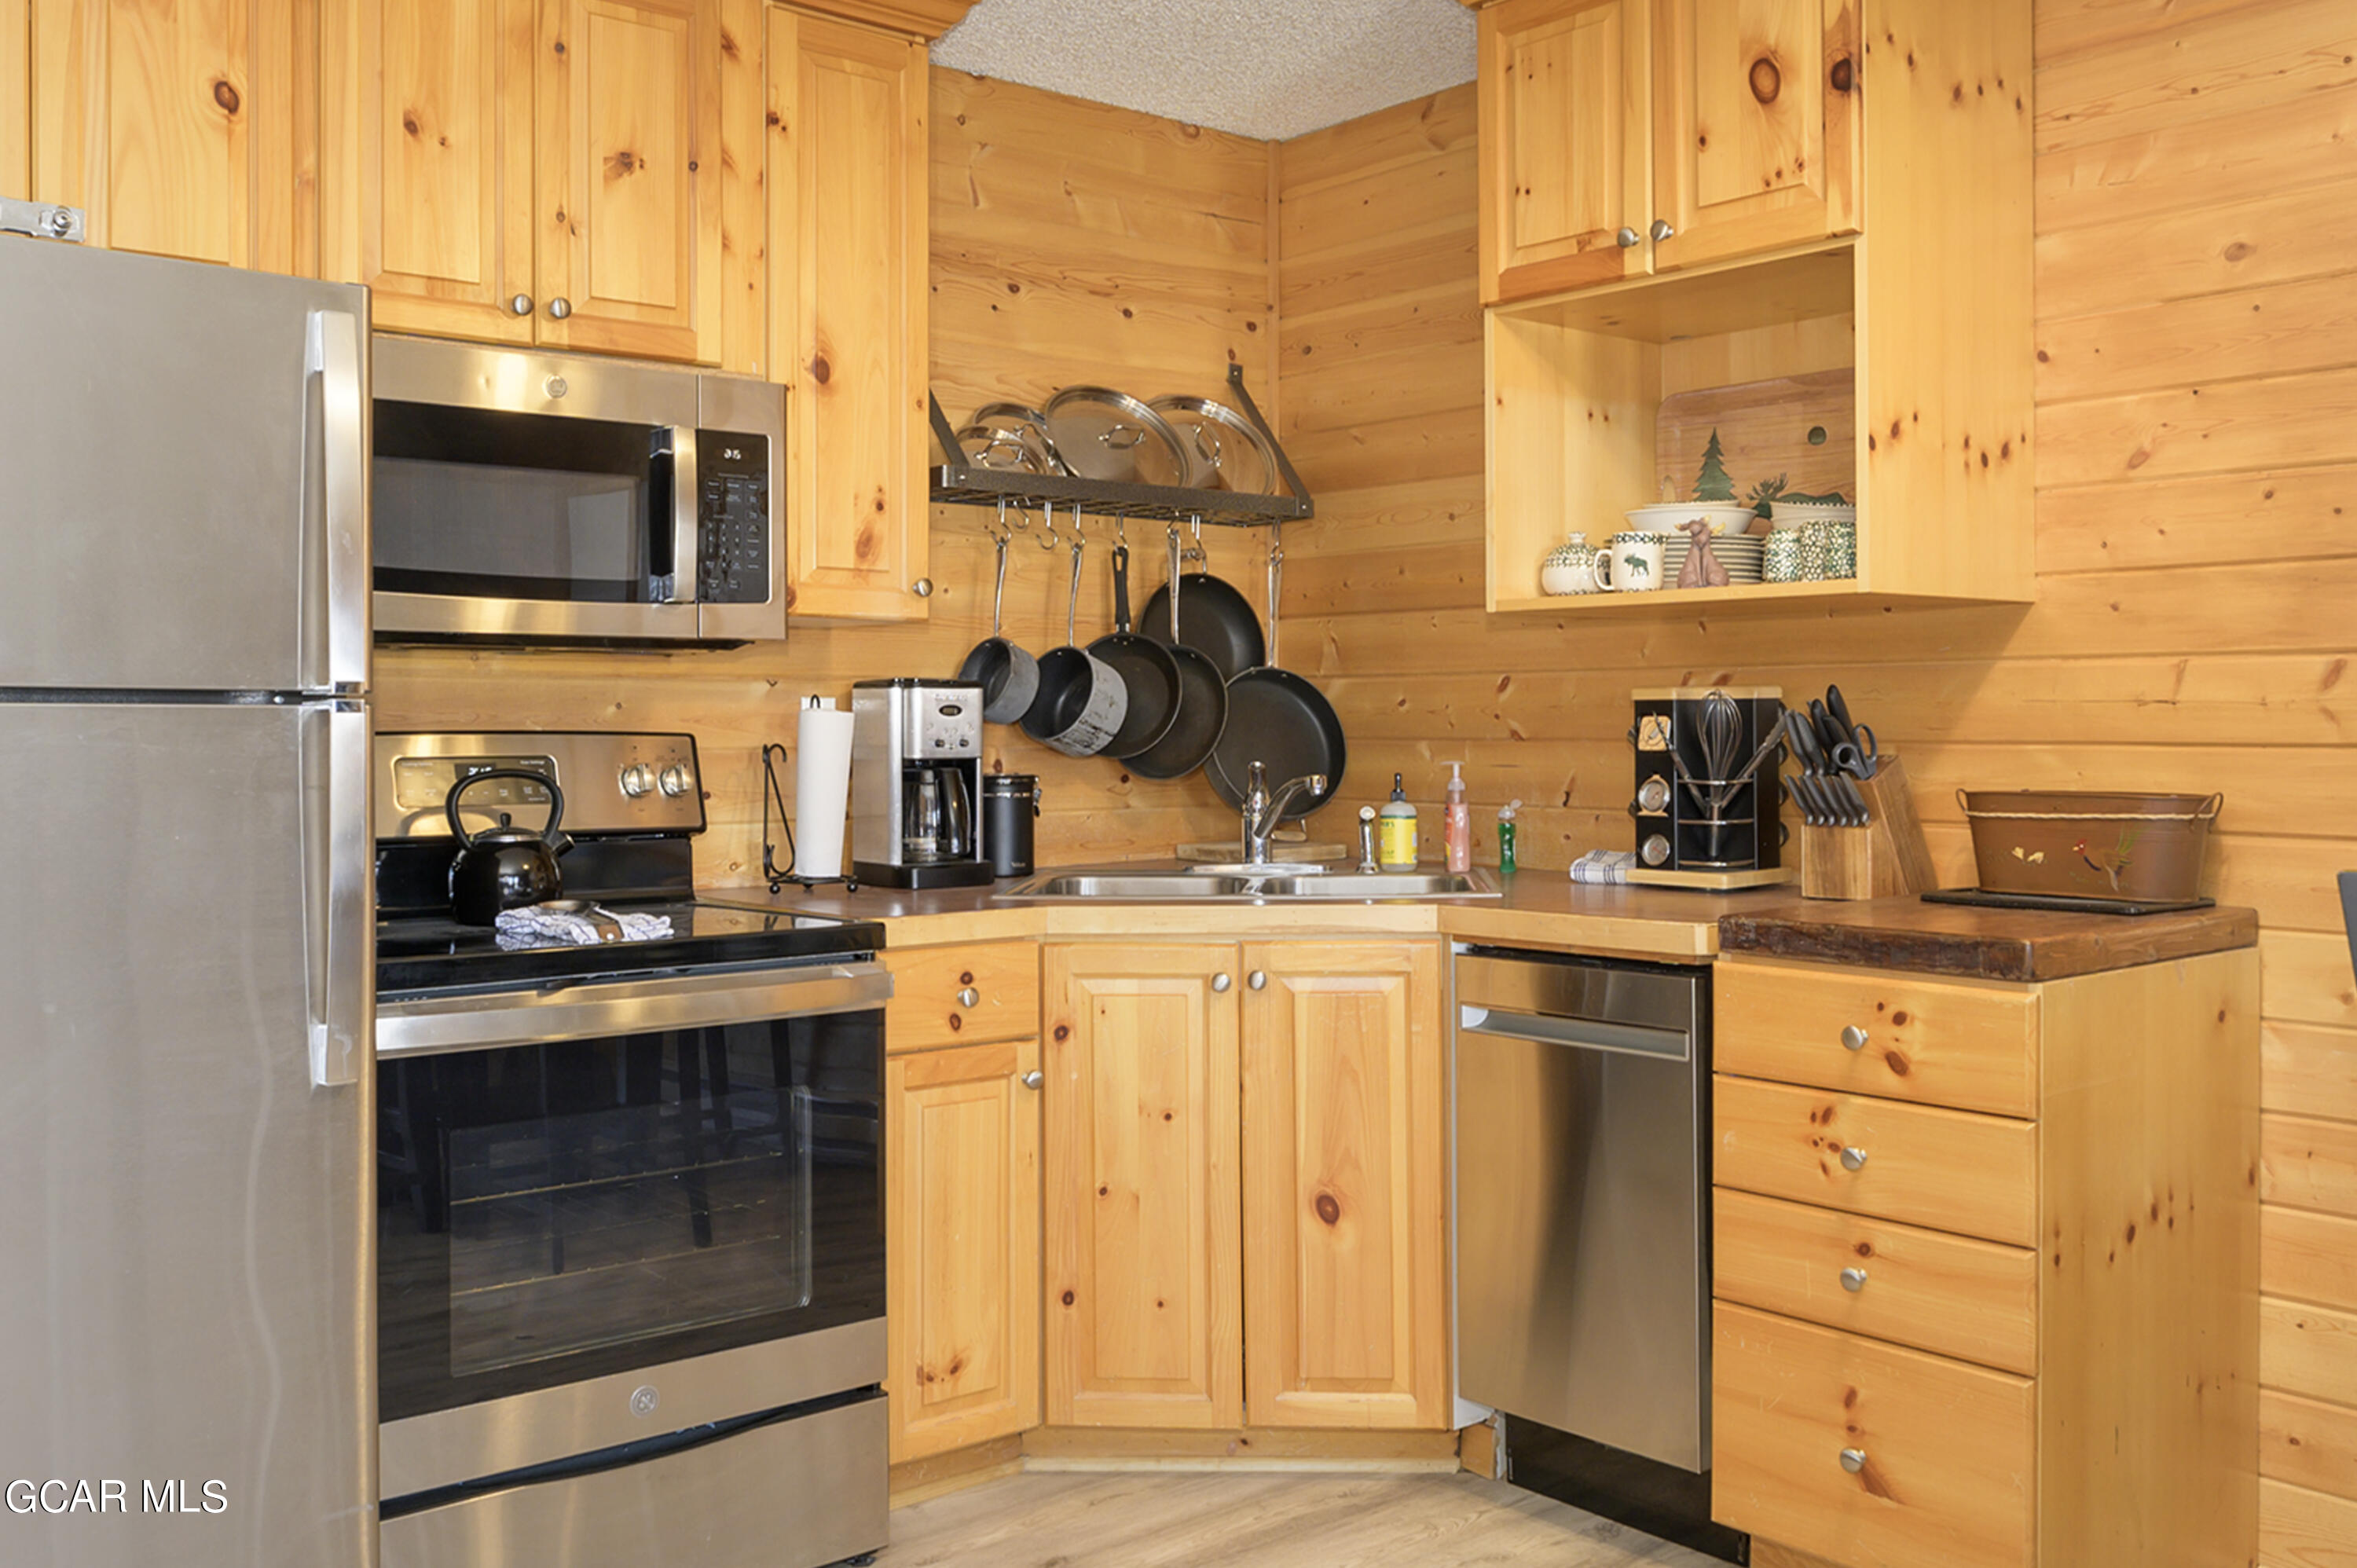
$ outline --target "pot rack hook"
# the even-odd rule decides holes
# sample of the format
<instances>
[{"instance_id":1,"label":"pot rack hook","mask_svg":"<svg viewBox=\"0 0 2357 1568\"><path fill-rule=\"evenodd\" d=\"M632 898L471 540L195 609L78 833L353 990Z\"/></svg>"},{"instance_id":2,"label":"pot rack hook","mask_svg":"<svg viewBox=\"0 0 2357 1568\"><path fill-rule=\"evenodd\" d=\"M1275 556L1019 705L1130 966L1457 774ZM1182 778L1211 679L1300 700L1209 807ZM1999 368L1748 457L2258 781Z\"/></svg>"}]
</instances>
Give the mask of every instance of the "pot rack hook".
<instances>
[{"instance_id":1,"label":"pot rack hook","mask_svg":"<svg viewBox=\"0 0 2357 1568\"><path fill-rule=\"evenodd\" d=\"M1008 502L1006 497L999 497L997 502L996 526L985 522L985 535L1002 547L1011 540L1012 531L1007 519Z\"/></svg>"},{"instance_id":2,"label":"pot rack hook","mask_svg":"<svg viewBox=\"0 0 2357 1568\"><path fill-rule=\"evenodd\" d=\"M1038 542L1042 551L1052 553L1056 552L1060 543L1056 526L1053 501L1042 501L1043 534Z\"/></svg>"}]
</instances>

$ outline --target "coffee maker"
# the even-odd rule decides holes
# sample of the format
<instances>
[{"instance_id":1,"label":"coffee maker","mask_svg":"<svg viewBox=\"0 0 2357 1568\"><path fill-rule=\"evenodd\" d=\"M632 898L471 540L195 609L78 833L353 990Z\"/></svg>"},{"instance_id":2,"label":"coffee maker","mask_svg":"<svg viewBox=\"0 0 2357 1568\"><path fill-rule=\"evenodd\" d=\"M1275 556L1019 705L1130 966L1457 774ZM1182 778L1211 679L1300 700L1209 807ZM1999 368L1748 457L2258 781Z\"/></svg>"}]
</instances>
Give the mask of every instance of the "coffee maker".
<instances>
[{"instance_id":1,"label":"coffee maker","mask_svg":"<svg viewBox=\"0 0 2357 1568\"><path fill-rule=\"evenodd\" d=\"M977 683L898 678L857 682L853 688L853 867L856 879L881 886L928 888L988 885L995 875L981 842L983 691Z\"/></svg>"}]
</instances>

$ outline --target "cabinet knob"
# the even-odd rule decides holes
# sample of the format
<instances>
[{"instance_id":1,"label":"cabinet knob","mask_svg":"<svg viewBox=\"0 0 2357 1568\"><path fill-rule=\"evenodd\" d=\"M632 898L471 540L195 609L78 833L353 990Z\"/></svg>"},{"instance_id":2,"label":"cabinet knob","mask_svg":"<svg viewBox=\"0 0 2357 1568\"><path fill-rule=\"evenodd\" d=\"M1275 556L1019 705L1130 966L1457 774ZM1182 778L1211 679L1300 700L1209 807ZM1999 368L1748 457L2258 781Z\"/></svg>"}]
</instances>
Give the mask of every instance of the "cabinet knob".
<instances>
[{"instance_id":1,"label":"cabinet knob","mask_svg":"<svg viewBox=\"0 0 2357 1568\"><path fill-rule=\"evenodd\" d=\"M934 582L929 577L920 577L911 585L911 592L920 598L929 598L934 591Z\"/></svg>"},{"instance_id":2,"label":"cabinet knob","mask_svg":"<svg viewBox=\"0 0 2357 1568\"><path fill-rule=\"evenodd\" d=\"M1641 237L1634 228L1623 225L1617 231L1615 237L1617 244L1621 248L1632 248L1639 244Z\"/></svg>"},{"instance_id":3,"label":"cabinet knob","mask_svg":"<svg viewBox=\"0 0 2357 1568\"><path fill-rule=\"evenodd\" d=\"M1867 1462L1867 1455L1863 1449L1846 1447L1840 1450L1839 1460L1844 1470L1853 1475L1862 1473Z\"/></svg>"},{"instance_id":4,"label":"cabinet knob","mask_svg":"<svg viewBox=\"0 0 2357 1568\"><path fill-rule=\"evenodd\" d=\"M1857 1146L1844 1146L1840 1153L1841 1163L1846 1169L1854 1172L1862 1168L1867 1162L1867 1152Z\"/></svg>"},{"instance_id":5,"label":"cabinet knob","mask_svg":"<svg viewBox=\"0 0 2357 1568\"><path fill-rule=\"evenodd\" d=\"M1848 1050L1855 1052L1862 1050L1868 1042L1869 1036L1867 1031L1857 1026L1853 1025L1843 1027L1840 1036L1841 1044Z\"/></svg>"},{"instance_id":6,"label":"cabinet knob","mask_svg":"<svg viewBox=\"0 0 2357 1568\"><path fill-rule=\"evenodd\" d=\"M559 320L566 319L572 313L573 308L567 299L562 296L558 296L549 301L549 313L553 318Z\"/></svg>"},{"instance_id":7,"label":"cabinet knob","mask_svg":"<svg viewBox=\"0 0 2357 1568\"><path fill-rule=\"evenodd\" d=\"M1674 237L1676 231L1673 225L1663 220L1656 219L1651 224L1648 231L1652 239L1657 242L1665 241Z\"/></svg>"},{"instance_id":8,"label":"cabinet knob","mask_svg":"<svg viewBox=\"0 0 2357 1568\"><path fill-rule=\"evenodd\" d=\"M960 1006L970 1009L978 1005L980 999L978 991L971 986L960 990L956 994L956 999Z\"/></svg>"},{"instance_id":9,"label":"cabinet knob","mask_svg":"<svg viewBox=\"0 0 2357 1568\"><path fill-rule=\"evenodd\" d=\"M1036 1090L1041 1088L1044 1081L1044 1073L1039 1069L1032 1069L1022 1074L1019 1080L1025 1088Z\"/></svg>"},{"instance_id":10,"label":"cabinet knob","mask_svg":"<svg viewBox=\"0 0 2357 1568\"><path fill-rule=\"evenodd\" d=\"M1255 971L1249 975L1247 983L1252 990L1258 991L1265 989L1267 983L1267 977L1265 972Z\"/></svg>"},{"instance_id":11,"label":"cabinet knob","mask_svg":"<svg viewBox=\"0 0 2357 1568\"><path fill-rule=\"evenodd\" d=\"M1840 1282L1844 1289L1852 1294L1859 1293L1865 1288L1868 1276L1864 1269L1852 1266L1844 1268L1840 1273Z\"/></svg>"},{"instance_id":12,"label":"cabinet knob","mask_svg":"<svg viewBox=\"0 0 2357 1568\"><path fill-rule=\"evenodd\" d=\"M511 297L509 306L512 315L519 317L527 317L532 314L534 303L531 295L520 293Z\"/></svg>"},{"instance_id":13,"label":"cabinet knob","mask_svg":"<svg viewBox=\"0 0 2357 1568\"><path fill-rule=\"evenodd\" d=\"M1232 983L1232 977L1223 972L1215 975L1211 983L1214 992L1223 993L1230 990Z\"/></svg>"}]
</instances>

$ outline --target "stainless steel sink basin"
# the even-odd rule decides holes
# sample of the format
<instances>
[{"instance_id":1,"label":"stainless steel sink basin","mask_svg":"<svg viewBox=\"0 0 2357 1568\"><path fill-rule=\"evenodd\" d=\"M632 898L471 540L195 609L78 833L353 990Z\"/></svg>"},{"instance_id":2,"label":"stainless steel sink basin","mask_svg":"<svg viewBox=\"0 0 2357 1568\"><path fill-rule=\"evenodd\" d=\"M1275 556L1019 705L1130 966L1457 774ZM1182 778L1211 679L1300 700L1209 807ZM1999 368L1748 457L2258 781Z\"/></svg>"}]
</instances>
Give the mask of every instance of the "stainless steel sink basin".
<instances>
[{"instance_id":1,"label":"stainless steel sink basin","mask_svg":"<svg viewBox=\"0 0 2357 1568\"><path fill-rule=\"evenodd\" d=\"M1305 874L1300 867L1288 865L1256 871L1198 867L1174 869L1112 867L1047 873L1001 891L998 897L1013 900L1102 900L1212 902L1349 901L1499 897L1499 887L1487 873L1331 871Z\"/></svg>"}]
</instances>

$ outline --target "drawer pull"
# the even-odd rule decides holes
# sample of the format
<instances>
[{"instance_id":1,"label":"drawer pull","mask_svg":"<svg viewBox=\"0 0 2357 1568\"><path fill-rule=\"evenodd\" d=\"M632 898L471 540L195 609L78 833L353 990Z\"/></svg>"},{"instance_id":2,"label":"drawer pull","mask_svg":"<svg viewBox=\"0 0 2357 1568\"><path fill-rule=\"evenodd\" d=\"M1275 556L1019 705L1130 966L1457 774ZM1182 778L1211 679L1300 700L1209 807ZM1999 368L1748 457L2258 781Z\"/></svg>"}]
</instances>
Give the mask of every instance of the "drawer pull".
<instances>
[{"instance_id":1,"label":"drawer pull","mask_svg":"<svg viewBox=\"0 0 2357 1568\"><path fill-rule=\"evenodd\" d=\"M1842 1468L1852 1475L1862 1473L1867 1464L1867 1455L1863 1449L1845 1447L1840 1451L1839 1458Z\"/></svg>"},{"instance_id":2,"label":"drawer pull","mask_svg":"<svg viewBox=\"0 0 2357 1568\"><path fill-rule=\"evenodd\" d=\"M978 991L971 986L959 991L955 996L960 1006L971 1009L978 1005L980 999Z\"/></svg>"},{"instance_id":3,"label":"drawer pull","mask_svg":"<svg viewBox=\"0 0 2357 1568\"><path fill-rule=\"evenodd\" d=\"M1867 1163L1867 1152L1853 1145L1843 1147L1840 1152L1840 1160L1845 1169L1853 1172L1858 1171Z\"/></svg>"},{"instance_id":4,"label":"drawer pull","mask_svg":"<svg viewBox=\"0 0 2357 1568\"><path fill-rule=\"evenodd\" d=\"M1860 1051L1867 1045L1869 1036L1866 1030L1855 1025L1844 1026L1840 1036L1841 1044L1847 1049L1853 1052Z\"/></svg>"},{"instance_id":5,"label":"drawer pull","mask_svg":"<svg viewBox=\"0 0 2357 1568\"><path fill-rule=\"evenodd\" d=\"M1845 1290L1853 1294L1859 1293L1864 1289L1868 1277L1866 1270L1853 1266L1844 1268L1840 1273L1840 1282Z\"/></svg>"}]
</instances>

